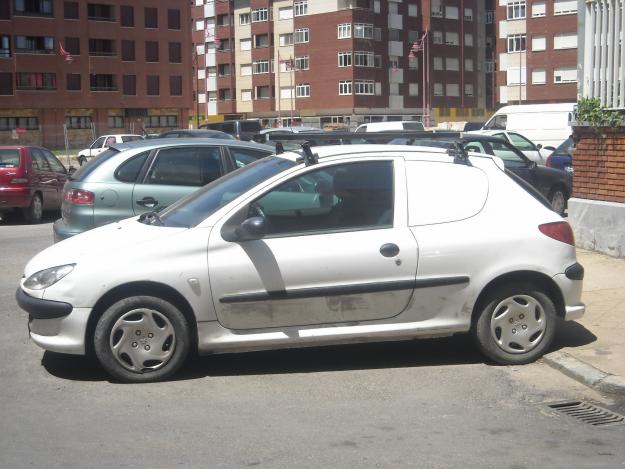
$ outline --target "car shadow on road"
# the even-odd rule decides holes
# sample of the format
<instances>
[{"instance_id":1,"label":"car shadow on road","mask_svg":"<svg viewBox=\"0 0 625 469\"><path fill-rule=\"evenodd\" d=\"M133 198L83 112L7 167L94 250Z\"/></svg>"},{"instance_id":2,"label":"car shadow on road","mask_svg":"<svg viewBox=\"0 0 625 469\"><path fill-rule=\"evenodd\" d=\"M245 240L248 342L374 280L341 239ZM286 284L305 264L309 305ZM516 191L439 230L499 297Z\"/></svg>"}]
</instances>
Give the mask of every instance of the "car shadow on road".
<instances>
[{"instance_id":1,"label":"car shadow on road","mask_svg":"<svg viewBox=\"0 0 625 469\"><path fill-rule=\"evenodd\" d=\"M31 225L31 223L27 222L21 213L13 211L3 214L0 221L0 226L12 226ZM42 219L39 224L51 223L55 221L61 217L61 212L56 210L54 211L44 211Z\"/></svg>"},{"instance_id":2,"label":"car shadow on road","mask_svg":"<svg viewBox=\"0 0 625 469\"><path fill-rule=\"evenodd\" d=\"M455 365L470 365L484 363L484 357L477 351L468 334L446 338L377 343L345 345L239 353L222 354L190 358L184 366L171 380L175 381L196 379L205 377L305 373L411 367L421 367ZM49 373L59 378L80 381L111 380L94 357L85 357L45 352L41 363Z\"/></svg>"},{"instance_id":3,"label":"car shadow on road","mask_svg":"<svg viewBox=\"0 0 625 469\"><path fill-rule=\"evenodd\" d=\"M578 347L584 346L597 341L597 336L576 321L560 321L558 327L554 341L551 348L551 351L556 351L563 348Z\"/></svg>"}]
</instances>

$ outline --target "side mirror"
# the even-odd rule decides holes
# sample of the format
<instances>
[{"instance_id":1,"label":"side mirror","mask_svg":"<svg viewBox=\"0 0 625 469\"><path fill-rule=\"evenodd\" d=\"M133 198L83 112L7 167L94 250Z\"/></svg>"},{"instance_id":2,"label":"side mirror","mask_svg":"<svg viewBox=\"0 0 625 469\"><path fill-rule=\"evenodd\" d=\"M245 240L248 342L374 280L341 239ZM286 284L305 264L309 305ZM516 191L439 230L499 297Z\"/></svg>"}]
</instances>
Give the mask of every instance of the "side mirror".
<instances>
[{"instance_id":1,"label":"side mirror","mask_svg":"<svg viewBox=\"0 0 625 469\"><path fill-rule=\"evenodd\" d=\"M538 149L539 151L542 147L543 149L542 144L536 144L537 151Z\"/></svg>"},{"instance_id":2,"label":"side mirror","mask_svg":"<svg viewBox=\"0 0 625 469\"><path fill-rule=\"evenodd\" d=\"M246 241L262 239L266 233L265 219L262 217L251 217L243 221L240 225L236 227L234 232L236 236L237 241Z\"/></svg>"}]
</instances>

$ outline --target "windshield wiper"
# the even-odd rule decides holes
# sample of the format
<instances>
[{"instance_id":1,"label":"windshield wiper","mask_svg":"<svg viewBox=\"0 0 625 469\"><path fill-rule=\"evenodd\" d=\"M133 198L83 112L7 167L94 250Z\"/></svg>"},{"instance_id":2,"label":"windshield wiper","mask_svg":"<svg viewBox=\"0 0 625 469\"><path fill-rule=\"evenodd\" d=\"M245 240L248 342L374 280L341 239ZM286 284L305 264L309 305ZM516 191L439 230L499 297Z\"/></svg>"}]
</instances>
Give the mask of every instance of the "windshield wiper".
<instances>
[{"instance_id":1,"label":"windshield wiper","mask_svg":"<svg viewBox=\"0 0 625 469\"><path fill-rule=\"evenodd\" d=\"M140 222L148 225L163 226L163 223L160 217L156 211L150 211L142 214L140 216L138 221Z\"/></svg>"}]
</instances>

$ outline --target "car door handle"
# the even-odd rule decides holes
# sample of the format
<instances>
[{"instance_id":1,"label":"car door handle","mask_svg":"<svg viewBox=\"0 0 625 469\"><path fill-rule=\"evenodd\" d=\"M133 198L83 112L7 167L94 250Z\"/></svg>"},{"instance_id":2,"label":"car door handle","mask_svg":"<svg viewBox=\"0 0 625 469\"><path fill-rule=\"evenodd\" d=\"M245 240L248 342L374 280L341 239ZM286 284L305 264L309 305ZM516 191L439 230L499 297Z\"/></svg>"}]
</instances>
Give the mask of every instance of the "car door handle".
<instances>
[{"instance_id":1,"label":"car door handle","mask_svg":"<svg viewBox=\"0 0 625 469\"><path fill-rule=\"evenodd\" d=\"M143 199L139 200L136 201L137 204L148 208L152 208L156 206L158 203L158 201L152 197L144 197Z\"/></svg>"},{"instance_id":2,"label":"car door handle","mask_svg":"<svg viewBox=\"0 0 625 469\"><path fill-rule=\"evenodd\" d=\"M380 253L385 257L393 257L399 254L400 250L398 246L396 244L392 243L388 243L383 245L380 247Z\"/></svg>"}]
</instances>

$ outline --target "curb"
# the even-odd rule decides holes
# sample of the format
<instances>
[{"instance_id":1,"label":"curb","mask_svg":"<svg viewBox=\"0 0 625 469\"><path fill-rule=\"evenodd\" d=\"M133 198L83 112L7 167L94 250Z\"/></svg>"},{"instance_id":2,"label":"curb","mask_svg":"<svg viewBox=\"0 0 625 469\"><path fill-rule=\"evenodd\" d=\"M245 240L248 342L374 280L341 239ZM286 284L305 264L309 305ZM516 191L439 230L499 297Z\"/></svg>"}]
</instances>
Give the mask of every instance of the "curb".
<instances>
[{"instance_id":1,"label":"curb","mask_svg":"<svg viewBox=\"0 0 625 469\"><path fill-rule=\"evenodd\" d=\"M603 393L617 394L625 397L625 378L617 375L606 373L564 352L554 352L543 356L544 362L553 368L560 371L571 378L576 380Z\"/></svg>"}]
</instances>

